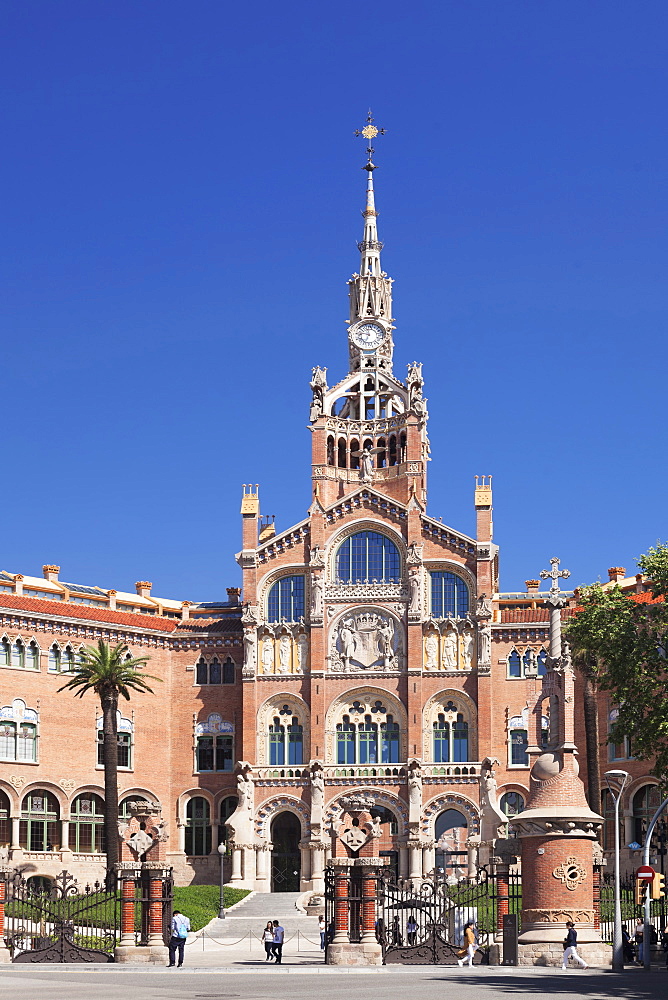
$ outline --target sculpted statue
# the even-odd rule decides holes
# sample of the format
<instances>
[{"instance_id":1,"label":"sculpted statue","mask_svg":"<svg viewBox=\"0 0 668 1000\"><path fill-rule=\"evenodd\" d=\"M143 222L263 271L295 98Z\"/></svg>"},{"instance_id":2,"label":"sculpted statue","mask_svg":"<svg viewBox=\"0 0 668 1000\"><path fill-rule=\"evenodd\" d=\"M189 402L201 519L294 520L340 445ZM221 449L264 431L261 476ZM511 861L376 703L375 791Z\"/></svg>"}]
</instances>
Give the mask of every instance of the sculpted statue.
<instances>
[{"instance_id":1,"label":"sculpted statue","mask_svg":"<svg viewBox=\"0 0 668 1000\"><path fill-rule=\"evenodd\" d=\"M305 671L307 663L309 642L307 636L302 633L297 640L297 672L302 673Z\"/></svg>"},{"instance_id":2,"label":"sculpted statue","mask_svg":"<svg viewBox=\"0 0 668 1000\"><path fill-rule=\"evenodd\" d=\"M251 676L255 672L256 658L256 639L254 629L246 629L244 632L243 644L244 642L244 672L246 676Z\"/></svg>"},{"instance_id":3,"label":"sculpted statue","mask_svg":"<svg viewBox=\"0 0 668 1000\"><path fill-rule=\"evenodd\" d=\"M410 596L409 612L416 613L420 613L421 595L421 588L420 573L419 568L415 567L411 569L409 578Z\"/></svg>"},{"instance_id":4,"label":"sculpted statue","mask_svg":"<svg viewBox=\"0 0 668 1000\"><path fill-rule=\"evenodd\" d=\"M250 765L245 765L237 774L237 794L238 800L237 811L249 810L251 806L252 794L252 783L250 777Z\"/></svg>"},{"instance_id":5,"label":"sculpted statue","mask_svg":"<svg viewBox=\"0 0 668 1000\"><path fill-rule=\"evenodd\" d=\"M480 662L484 664L491 664L491 626L489 621L484 621L479 628L479 654Z\"/></svg>"},{"instance_id":6,"label":"sculpted statue","mask_svg":"<svg viewBox=\"0 0 668 1000\"><path fill-rule=\"evenodd\" d=\"M462 653L463 657L464 669L470 669L472 663L474 643L474 638L473 634L469 629L463 633L462 639L463 645Z\"/></svg>"},{"instance_id":7,"label":"sculpted statue","mask_svg":"<svg viewBox=\"0 0 668 1000\"><path fill-rule=\"evenodd\" d=\"M314 762L310 772L311 790L311 804L312 810L315 808L322 808L324 804L324 773L322 767L319 762Z\"/></svg>"},{"instance_id":8,"label":"sculpted statue","mask_svg":"<svg viewBox=\"0 0 668 1000\"><path fill-rule=\"evenodd\" d=\"M341 656L345 670L349 669L349 665L350 659L354 656L356 645L353 619L346 619L343 623L339 631L339 636L341 644Z\"/></svg>"},{"instance_id":9,"label":"sculpted statue","mask_svg":"<svg viewBox=\"0 0 668 1000\"><path fill-rule=\"evenodd\" d=\"M429 633L426 638L425 643L426 660L425 665L425 669L431 669L436 670L438 667L437 657L438 659L438 637L433 633Z\"/></svg>"},{"instance_id":10,"label":"sculpted statue","mask_svg":"<svg viewBox=\"0 0 668 1000\"><path fill-rule=\"evenodd\" d=\"M384 661L384 665L388 666L391 662L394 656L392 646L392 642L394 635L394 624L388 619L382 621L378 627L380 651Z\"/></svg>"},{"instance_id":11,"label":"sculpted statue","mask_svg":"<svg viewBox=\"0 0 668 1000\"><path fill-rule=\"evenodd\" d=\"M478 597L476 608L476 615L480 617L492 617L492 610L491 601L484 592Z\"/></svg>"},{"instance_id":12,"label":"sculpted statue","mask_svg":"<svg viewBox=\"0 0 668 1000\"><path fill-rule=\"evenodd\" d=\"M289 636L285 635L280 637L279 646L279 673L288 673L290 668L290 661L291 641Z\"/></svg>"},{"instance_id":13,"label":"sculpted statue","mask_svg":"<svg viewBox=\"0 0 668 1000\"><path fill-rule=\"evenodd\" d=\"M315 617L321 617L323 612L323 597L324 583L322 577L313 575L311 582L311 614Z\"/></svg>"},{"instance_id":14,"label":"sculpted statue","mask_svg":"<svg viewBox=\"0 0 668 1000\"><path fill-rule=\"evenodd\" d=\"M268 636L265 636L262 643L262 658L263 674L269 674L273 673L274 667L274 644L273 639Z\"/></svg>"},{"instance_id":15,"label":"sculpted statue","mask_svg":"<svg viewBox=\"0 0 668 1000\"><path fill-rule=\"evenodd\" d=\"M360 454L360 469L361 475L360 477L363 482L372 482L374 475L374 466L372 452L370 448L366 447Z\"/></svg>"},{"instance_id":16,"label":"sculpted statue","mask_svg":"<svg viewBox=\"0 0 668 1000\"><path fill-rule=\"evenodd\" d=\"M445 634L443 641L443 649L442 662L444 669L453 670L457 668L457 647L458 645L456 633L450 628Z\"/></svg>"}]
</instances>

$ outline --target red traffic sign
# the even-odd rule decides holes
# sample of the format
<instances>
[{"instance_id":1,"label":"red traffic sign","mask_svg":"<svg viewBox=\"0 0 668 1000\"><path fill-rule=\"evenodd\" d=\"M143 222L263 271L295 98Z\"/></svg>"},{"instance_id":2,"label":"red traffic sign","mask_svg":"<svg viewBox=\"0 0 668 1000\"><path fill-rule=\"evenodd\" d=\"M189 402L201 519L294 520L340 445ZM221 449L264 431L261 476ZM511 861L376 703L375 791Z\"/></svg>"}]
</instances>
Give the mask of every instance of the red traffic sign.
<instances>
[{"instance_id":1,"label":"red traffic sign","mask_svg":"<svg viewBox=\"0 0 668 1000\"><path fill-rule=\"evenodd\" d=\"M639 880L652 880L656 874L654 869L648 865L643 865L638 868L636 872L636 878Z\"/></svg>"}]
</instances>

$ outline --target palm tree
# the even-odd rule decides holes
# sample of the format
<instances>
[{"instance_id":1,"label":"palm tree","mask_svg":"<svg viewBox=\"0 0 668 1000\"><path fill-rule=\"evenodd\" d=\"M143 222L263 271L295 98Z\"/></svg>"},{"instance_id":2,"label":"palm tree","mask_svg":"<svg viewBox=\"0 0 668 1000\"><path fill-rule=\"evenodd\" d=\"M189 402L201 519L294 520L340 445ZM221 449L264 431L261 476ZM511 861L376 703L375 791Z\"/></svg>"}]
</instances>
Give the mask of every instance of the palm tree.
<instances>
[{"instance_id":1,"label":"palm tree","mask_svg":"<svg viewBox=\"0 0 668 1000\"><path fill-rule=\"evenodd\" d=\"M600 751L600 741L597 690L597 681L600 671L600 665L596 656L592 651L584 648L574 648L573 661L583 678L583 712L585 732L587 768L587 796L590 808L597 813L601 812Z\"/></svg>"},{"instance_id":2,"label":"palm tree","mask_svg":"<svg viewBox=\"0 0 668 1000\"><path fill-rule=\"evenodd\" d=\"M130 699L130 691L153 693L146 680L161 680L139 672L150 657L131 657L125 643L119 643L113 647L100 639L96 648L92 646L86 647L71 670L71 675L59 692L69 688L80 698L90 689L99 697L103 715L103 748L105 797L104 810L104 825L108 873L107 881L110 885L115 878L115 865L119 859L118 808L118 763L117 716L119 696Z\"/></svg>"}]
</instances>

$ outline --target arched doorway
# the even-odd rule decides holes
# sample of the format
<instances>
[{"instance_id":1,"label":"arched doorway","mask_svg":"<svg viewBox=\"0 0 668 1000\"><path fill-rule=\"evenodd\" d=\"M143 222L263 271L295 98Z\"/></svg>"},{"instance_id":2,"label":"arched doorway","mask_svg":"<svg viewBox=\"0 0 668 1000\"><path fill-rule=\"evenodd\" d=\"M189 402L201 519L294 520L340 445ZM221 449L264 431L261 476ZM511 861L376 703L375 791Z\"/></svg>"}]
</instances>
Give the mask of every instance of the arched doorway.
<instances>
[{"instance_id":1,"label":"arched doorway","mask_svg":"<svg viewBox=\"0 0 668 1000\"><path fill-rule=\"evenodd\" d=\"M271 825L272 857L272 871L271 888L273 892L298 892L300 888L300 876L301 862L299 846L301 835L301 825L298 819L292 812L285 811L278 814L273 820Z\"/></svg>"},{"instance_id":2,"label":"arched doorway","mask_svg":"<svg viewBox=\"0 0 668 1000\"><path fill-rule=\"evenodd\" d=\"M435 838L437 843L435 861L437 870L442 870L447 874L453 874L459 876L465 876L468 870L468 856L466 845L468 821L461 812L453 808L448 808L437 817L435 825Z\"/></svg>"}]
</instances>

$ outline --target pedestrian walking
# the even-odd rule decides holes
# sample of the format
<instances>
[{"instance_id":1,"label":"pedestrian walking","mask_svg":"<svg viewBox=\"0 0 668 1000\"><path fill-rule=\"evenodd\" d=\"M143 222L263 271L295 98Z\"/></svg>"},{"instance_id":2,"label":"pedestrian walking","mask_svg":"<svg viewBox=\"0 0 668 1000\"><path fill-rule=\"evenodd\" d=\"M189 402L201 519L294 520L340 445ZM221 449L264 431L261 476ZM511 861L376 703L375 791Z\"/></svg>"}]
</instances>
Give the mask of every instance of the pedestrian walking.
<instances>
[{"instance_id":1,"label":"pedestrian walking","mask_svg":"<svg viewBox=\"0 0 668 1000\"><path fill-rule=\"evenodd\" d=\"M567 930L567 935L564 941L564 948L562 970L568 969L568 962L571 957L583 968L587 969L588 967L586 963L577 952L577 933L573 922L567 920L566 924Z\"/></svg>"},{"instance_id":2,"label":"pedestrian walking","mask_svg":"<svg viewBox=\"0 0 668 1000\"><path fill-rule=\"evenodd\" d=\"M271 961L273 957L274 928L271 920L267 922L267 923L263 931L262 938L264 945L266 956L265 961Z\"/></svg>"},{"instance_id":3,"label":"pedestrian walking","mask_svg":"<svg viewBox=\"0 0 668 1000\"><path fill-rule=\"evenodd\" d=\"M321 950L325 950L326 944L326 924L324 915L321 915L318 920L318 926L320 937L320 946Z\"/></svg>"},{"instance_id":4,"label":"pedestrian walking","mask_svg":"<svg viewBox=\"0 0 668 1000\"><path fill-rule=\"evenodd\" d=\"M417 938L418 925L414 915L410 914L406 927L409 946L415 946Z\"/></svg>"},{"instance_id":5,"label":"pedestrian walking","mask_svg":"<svg viewBox=\"0 0 668 1000\"><path fill-rule=\"evenodd\" d=\"M636 947L636 956L637 964L643 965L643 949L644 927L644 922L642 918L638 918L635 929L634 936Z\"/></svg>"},{"instance_id":6,"label":"pedestrian walking","mask_svg":"<svg viewBox=\"0 0 668 1000\"><path fill-rule=\"evenodd\" d=\"M178 967L182 968L184 960L184 949L188 933L190 930L190 922L189 918L179 911L174 909L171 924L171 933L169 945L169 961L168 968L174 968L176 955L178 949Z\"/></svg>"},{"instance_id":7,"label":"pedestrian walking","mask_svg":"<svg viewBox=\"0 0 668 1000\"><path fill-rule=\"evenodd\" d=\"M456 953L461 956L458 960L458 965L462 967L466 961L470 968L473 963L473 958L477 949L474 925L472 921L465 923L464 932L464 946Z\"/></svg>"},{"instance_id":8,"label":"pedestrian walking","mask_svg":"<svg viewBox=\"0 0 668 1000\"><path fill-rule=\"evenodd\" d=\"M280 925L278 920L273 920L273 942L272 949L276 964L282 964L282 954L284 938L284 928Z\"/></svg>"}]
</instances>

